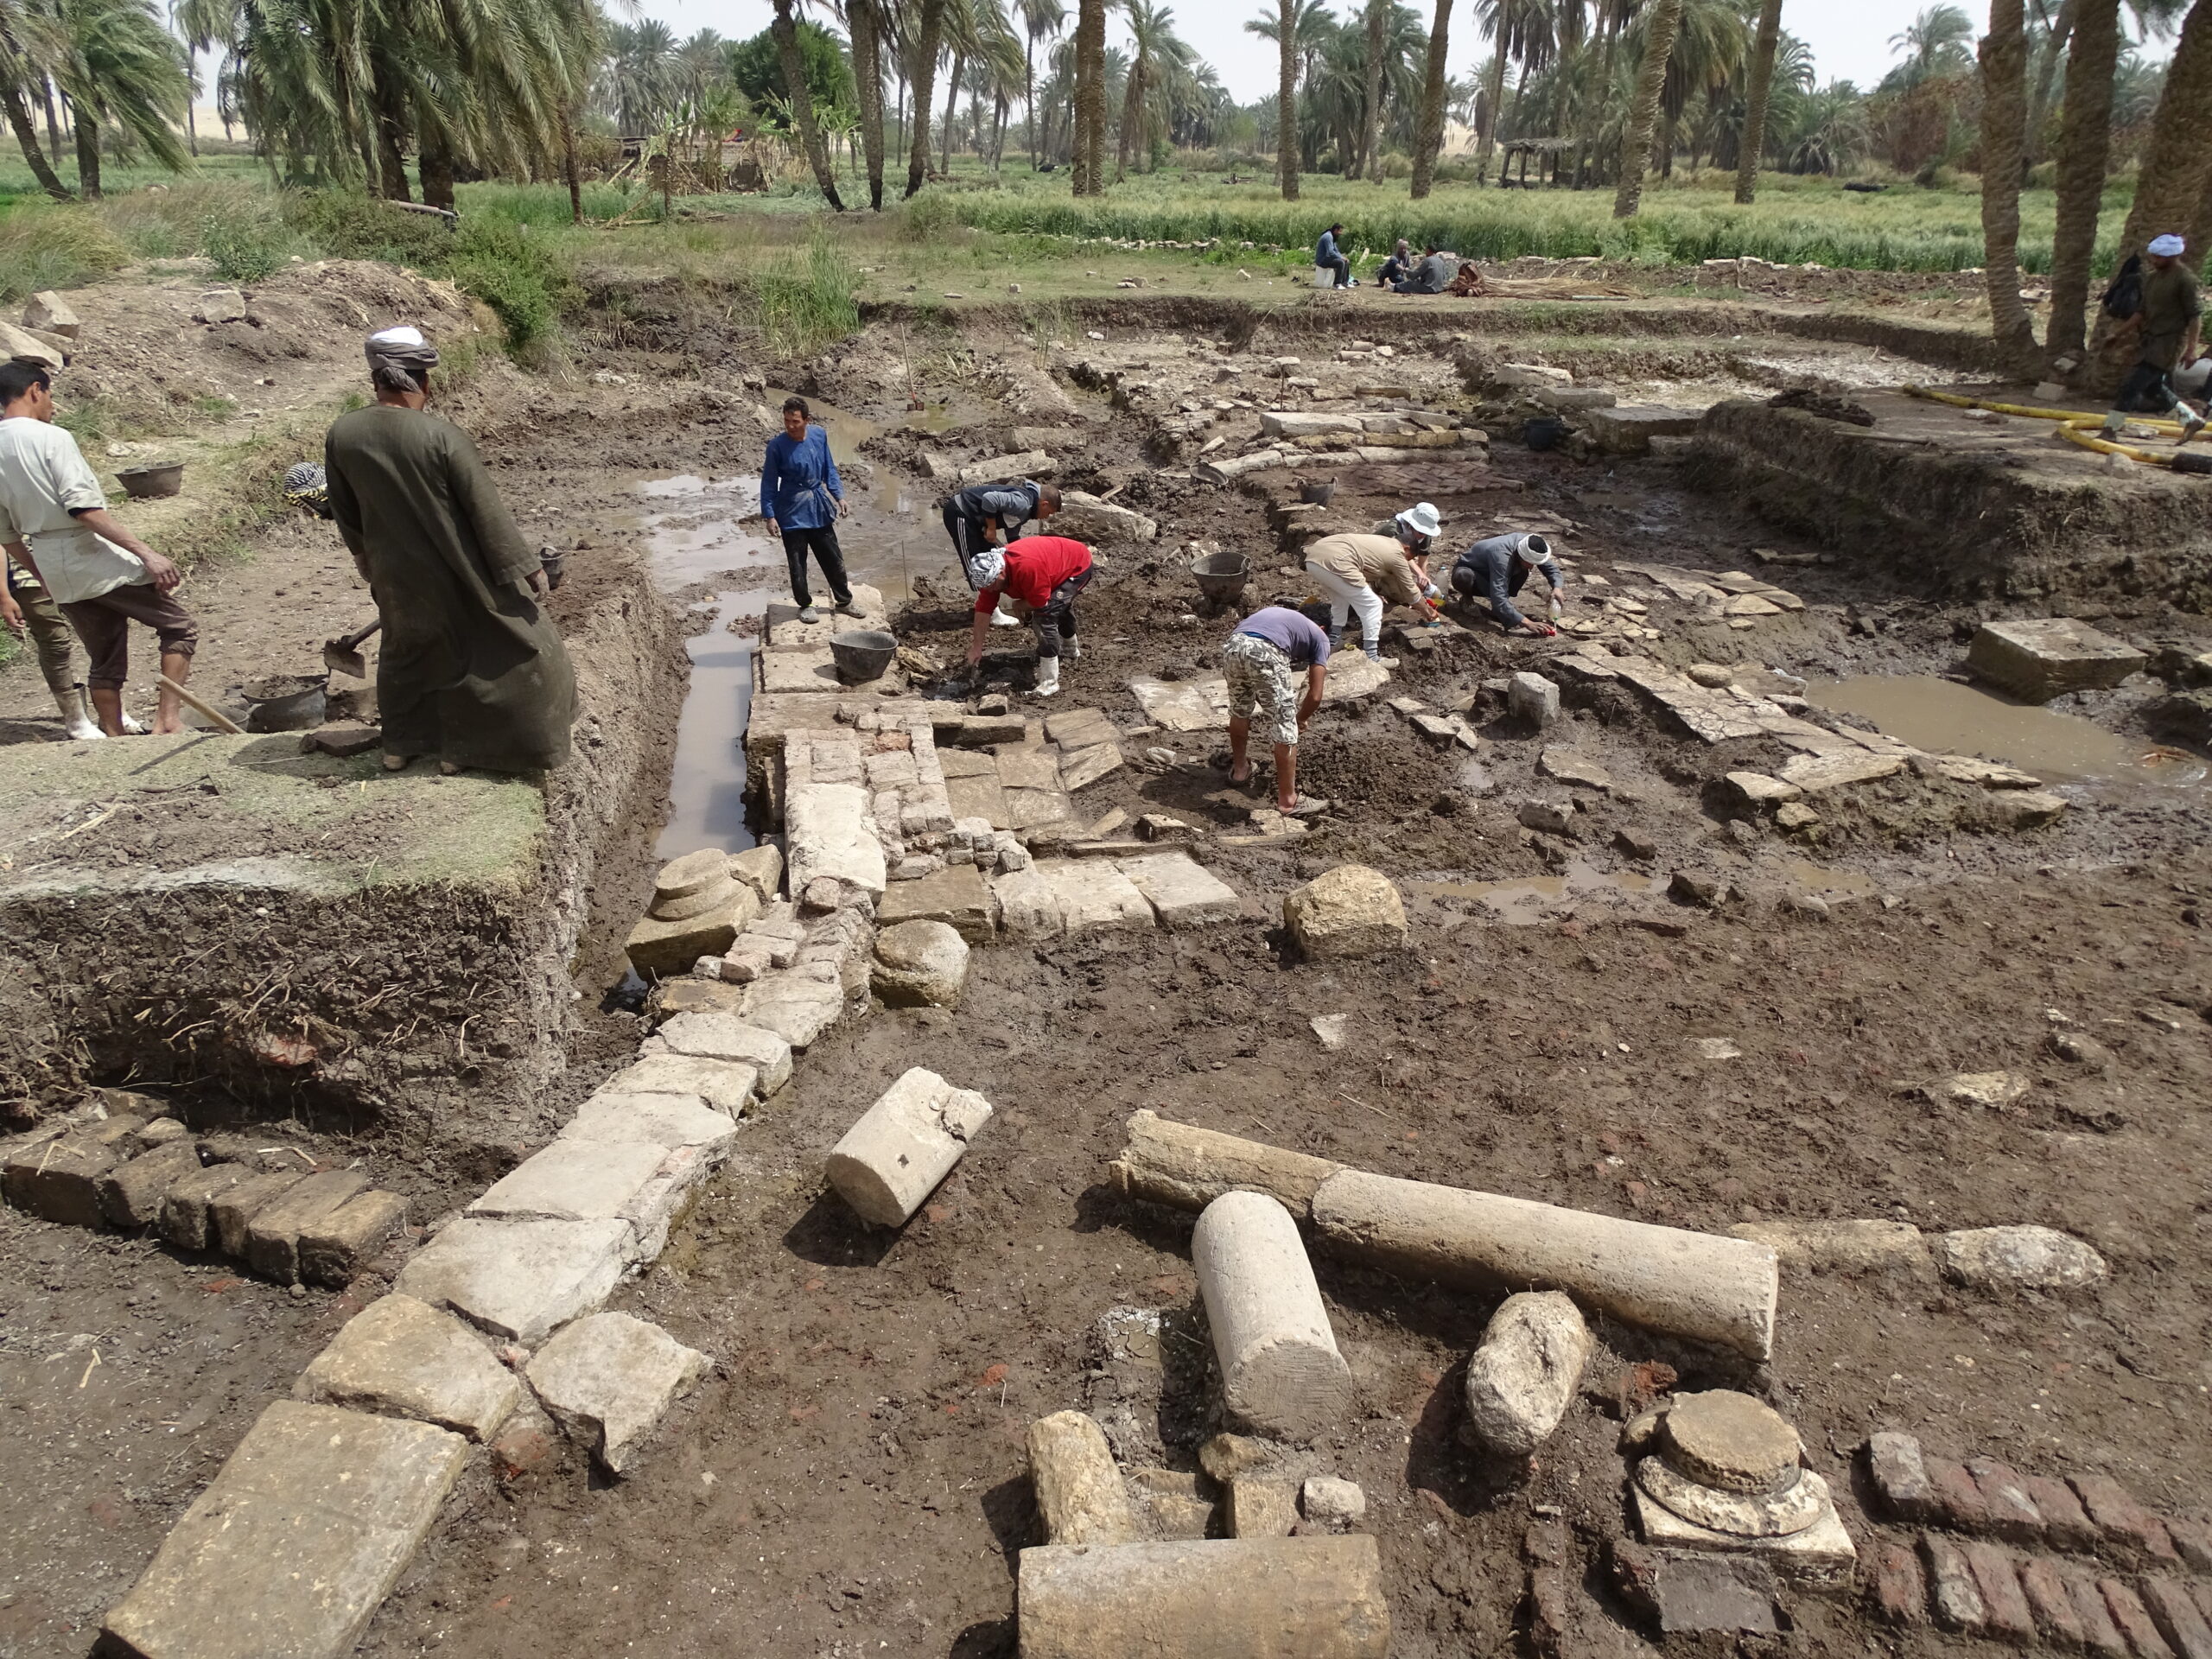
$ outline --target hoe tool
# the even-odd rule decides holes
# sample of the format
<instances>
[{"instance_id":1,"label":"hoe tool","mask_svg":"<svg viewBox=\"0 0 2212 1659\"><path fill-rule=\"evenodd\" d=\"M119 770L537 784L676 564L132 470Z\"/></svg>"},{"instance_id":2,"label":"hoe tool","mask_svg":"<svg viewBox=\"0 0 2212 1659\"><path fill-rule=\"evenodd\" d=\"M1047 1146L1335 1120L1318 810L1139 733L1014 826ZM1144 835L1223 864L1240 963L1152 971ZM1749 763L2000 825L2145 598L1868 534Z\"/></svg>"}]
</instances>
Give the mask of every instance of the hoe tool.
<instances>
[{"instance_id":1,"label":"hoe tool","mask_svg":"<svg viewBox=\"0 0 2212 1659\"><path fill-rule=\"evenodd\" d=\"M381 625L380 618L353 633L326 641L322 654L327 669L365 680L366 668L365 658L359 648L362 642L378 631Z\"/></svg>"}]
</instances>

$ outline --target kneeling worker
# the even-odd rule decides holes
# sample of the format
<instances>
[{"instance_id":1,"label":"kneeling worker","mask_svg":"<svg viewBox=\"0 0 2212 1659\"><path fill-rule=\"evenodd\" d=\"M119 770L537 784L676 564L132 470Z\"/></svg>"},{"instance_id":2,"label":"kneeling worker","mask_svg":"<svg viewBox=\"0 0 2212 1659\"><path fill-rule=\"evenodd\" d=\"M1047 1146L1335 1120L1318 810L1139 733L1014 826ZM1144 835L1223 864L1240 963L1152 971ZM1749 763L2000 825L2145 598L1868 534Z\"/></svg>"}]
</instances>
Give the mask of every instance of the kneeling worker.
<instances>
[{"instance_id":1,"label":"kneeling worker","mask_svg":"<svg viewBox=\"0 0 2212 1659\"><path fill-rule=\"evenodd\" d=\"M1055 694L1060 688L1059 671L1062 652L1071 659L1081 656L1072 603L1094 574L1092 553L1086 544L1070 537L1036 536L1011 542L1003 549L989 548L978 554L969 571L977 589L967 661L971 669L980 664L988 626L1002 593L1028 606L1037 632L1039 657L1036 690L1040 697Z\"/></svg>"},{"instance_id":2,"label":"kneeling worker","mask_svg":"<svg viewBox=\"0 0 2212 1659\"><path fill-rule=\"evenodd\" d=\"M1453 588L1465 598L1485 597L1500 627L1540 637L1553 637L1557 629L1525 616L1510 601L1524 585L1531 570L1541 571L1549 585L1549 613L1555 620L1562 613L1564 577L1546 538L1540 534L1507 533L1477 541L1460 556L1450 574Z\"/></svg>"},{"instance_id":3,"label":"kneeling worker","mask_svg":"<svg viewBox=\"0 0 2212 1659\"><path fill-rule=\"evenodd\" d=\"M1324 804L1299 794L1296 785L1296 746L1301 731L1321 703L1330 647L1327 633L1300 612L1269 606L1246 617L1224 647L1224 666L1229 696L1232 782L1242 784L1253 775L1247 747L1255 708L1262 711L1273 741L1278 809L1287 815L1306 817L1322 811ZM1293 685L1293 673L1303 669L1306 683L1302 698Z\"/></svg>"}]
</instances>

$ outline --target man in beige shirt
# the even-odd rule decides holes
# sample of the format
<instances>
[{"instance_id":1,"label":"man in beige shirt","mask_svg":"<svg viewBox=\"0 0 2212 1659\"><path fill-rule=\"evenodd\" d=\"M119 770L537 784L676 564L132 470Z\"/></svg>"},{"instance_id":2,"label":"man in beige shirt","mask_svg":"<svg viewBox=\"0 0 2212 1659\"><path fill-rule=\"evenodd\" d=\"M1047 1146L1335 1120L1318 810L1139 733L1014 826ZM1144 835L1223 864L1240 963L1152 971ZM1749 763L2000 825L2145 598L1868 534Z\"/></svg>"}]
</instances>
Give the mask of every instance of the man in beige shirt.
<instances>
[{"instance_id":1,"label":"man in beige shirt","mask_svg":"<svg viewBox=\"0 0 2212 1659\"><path fill-rule=\"evenodd\" d=\"M187 678L197 640L196 624L172 596L183 577L175 565L135 537L106 511L104 493L71 434L54 423L50 374L42 364L18 358L0 365L0 546L36 575L86 645L90 662L87 688L103 732L110 737L124 734L122 694L128 671L128 627L133 620L156 630L163 674L181 685ZM165 688L160 694L156 734L181 731L180 699Z\"/></svg>"},{"instance_id":2,"label":"man in beige shirt","mask_svg":"<svg viewBox=\"0 0 2212 1659\"><path fill-rule=\"evenodd\" d=\"M1304 569L1330 603L1332 639L1344 632L1351 613L1359 618L1362 650L1370 660L1378 659L1380 625L1385 606L1422 607L1422 588L1408 560L1406 546L1395 536L1347 533L1322 537L1307 548Z\"/></svg>"}]
</instances>

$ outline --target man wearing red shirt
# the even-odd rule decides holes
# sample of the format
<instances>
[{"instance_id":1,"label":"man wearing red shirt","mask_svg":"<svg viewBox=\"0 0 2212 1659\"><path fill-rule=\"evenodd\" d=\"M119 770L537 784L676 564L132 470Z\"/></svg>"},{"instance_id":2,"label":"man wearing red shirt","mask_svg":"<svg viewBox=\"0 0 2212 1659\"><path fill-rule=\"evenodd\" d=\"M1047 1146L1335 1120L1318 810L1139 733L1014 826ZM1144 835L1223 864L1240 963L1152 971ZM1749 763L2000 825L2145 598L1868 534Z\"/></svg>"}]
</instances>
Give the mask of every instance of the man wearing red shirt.
<instances>
[{"instance_id":1,"label":"man wearing red shirt","mask_svg":"<svg viewBox=\"0 0 2212 1659\"><path fill-rule=\"evenodd\" d=\"M1052 696L1059 690L1059 662L1064 649L1071 659L1081 654L1072 602L1092 576L1092 551L1082 542L1065 537L1034 536L1011 542L1002 549L987 548L976 556L969 573L977 588L968 659L971 670L980 664L989 619L1003 591L1029 607L1039 640L1038 696Z\"/></svg>"}]
</instances>

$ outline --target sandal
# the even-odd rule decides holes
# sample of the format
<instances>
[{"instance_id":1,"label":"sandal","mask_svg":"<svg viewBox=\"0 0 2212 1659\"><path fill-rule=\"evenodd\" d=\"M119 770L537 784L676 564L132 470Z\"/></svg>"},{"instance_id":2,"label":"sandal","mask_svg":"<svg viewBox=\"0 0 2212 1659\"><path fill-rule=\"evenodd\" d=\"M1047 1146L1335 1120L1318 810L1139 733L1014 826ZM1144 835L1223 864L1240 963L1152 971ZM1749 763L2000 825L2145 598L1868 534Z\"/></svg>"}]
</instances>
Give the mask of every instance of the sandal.
<instances>
[{"instance_id":1,"label":"sandal","mask_svg":"<svg viewBox=\"0 0 2212 1659\"><path fill-rule=\"evenodd\" d=\"M1330 802L1301 794L1290 807L1278 809L1286 817L1307 818L1320 815L1329 809Z\"/></svg>"}]
</instances>

